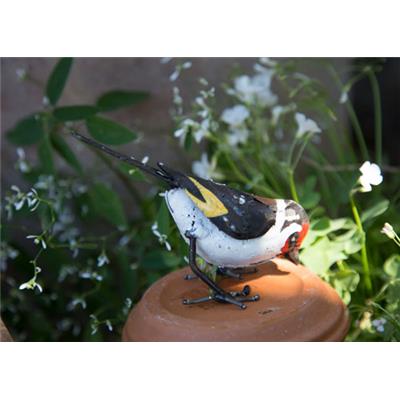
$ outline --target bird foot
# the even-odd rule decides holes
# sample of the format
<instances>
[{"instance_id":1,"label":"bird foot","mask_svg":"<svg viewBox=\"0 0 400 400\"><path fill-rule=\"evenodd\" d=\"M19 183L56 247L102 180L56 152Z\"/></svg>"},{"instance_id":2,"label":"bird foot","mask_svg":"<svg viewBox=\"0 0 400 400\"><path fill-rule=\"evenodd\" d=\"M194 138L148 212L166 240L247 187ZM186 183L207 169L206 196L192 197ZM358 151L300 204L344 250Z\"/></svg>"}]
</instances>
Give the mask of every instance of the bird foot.
<instances>
[{"instance_id":1,"label":"bird foot","mask_svg":"<svg viewBox=\"0 0 400 400\"><path fill-rule=\"evenodd\" d=\"M203 297L195 299L184 299L183 302L184 305L191 305L198 304L211 301L216 301L220 303L226 303L235 305L242 309L246 309L248 307L243 303L257 301L260 299L260 295L249 296L250 292L250 287L246 284L242 290L243 291L237 292L213 293L208 296Z\"/></svg>"}]
</instances>

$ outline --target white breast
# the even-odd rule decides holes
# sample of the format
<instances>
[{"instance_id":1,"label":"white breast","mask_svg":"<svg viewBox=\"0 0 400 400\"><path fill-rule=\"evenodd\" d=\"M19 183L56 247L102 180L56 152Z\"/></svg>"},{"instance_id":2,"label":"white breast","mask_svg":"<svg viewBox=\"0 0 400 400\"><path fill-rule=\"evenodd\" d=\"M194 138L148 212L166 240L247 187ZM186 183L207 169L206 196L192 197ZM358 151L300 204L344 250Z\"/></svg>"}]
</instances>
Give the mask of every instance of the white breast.
<instances>
[{"instance_id":1,"label":"white breast","mask_svg":"<svg viewBox=\"0 0 400 400\"><path fill-rule=\"evenodd\" d=\"M173 189L165 193L165 198L170 212L182 236L187 243L189 242L185 235L186 230L192 232L197 239L197 254L210 264L228 267L234 267L247 266L266 261L276 256L284 245L287 238L293 233L301 231L301 226L294 222L280 232L285 221L285 204L283 200L277 200L277 204L276 223L262 236L256 239L244 240L235 239L229 236L220 230L207 218L204 215L187 195L183 189Z\"/></svg>"}]
</instances>

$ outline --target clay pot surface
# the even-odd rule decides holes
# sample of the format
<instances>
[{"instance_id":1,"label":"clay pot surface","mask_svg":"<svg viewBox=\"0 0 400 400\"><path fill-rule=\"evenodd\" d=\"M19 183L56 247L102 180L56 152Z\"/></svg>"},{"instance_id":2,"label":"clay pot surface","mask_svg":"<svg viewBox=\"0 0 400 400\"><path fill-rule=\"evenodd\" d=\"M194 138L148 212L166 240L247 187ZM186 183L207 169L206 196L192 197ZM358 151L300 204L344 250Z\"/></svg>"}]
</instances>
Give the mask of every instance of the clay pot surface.
<instances>
[{"instance_id":1,"label":"clay pot surface","mask_svg":"<svg viewBox=\"0 0 400 400\"><path fill-rule=\"evenodd\" d=\"M189 267L171 273L159 280L148 289L141 300L131 312L123 329L122 340L127 341L340 341L344 339L349 327L349 318L347 309L337 293L327 284L303 266L294 264L287 260L278 258L258 267L258 273L243 275L242 281L224 277L219 283L225 290L240 291L246 283L251 286L251 294L260 294L260 300L253 303L247 303L247 309L242 310L233 305L221 304L213 301L196 305L183 305L182 300L186 298L196 298L208 295L208 288L199 280L184 280L184 276L191 272Z\"/></svg>"}]
</instances>

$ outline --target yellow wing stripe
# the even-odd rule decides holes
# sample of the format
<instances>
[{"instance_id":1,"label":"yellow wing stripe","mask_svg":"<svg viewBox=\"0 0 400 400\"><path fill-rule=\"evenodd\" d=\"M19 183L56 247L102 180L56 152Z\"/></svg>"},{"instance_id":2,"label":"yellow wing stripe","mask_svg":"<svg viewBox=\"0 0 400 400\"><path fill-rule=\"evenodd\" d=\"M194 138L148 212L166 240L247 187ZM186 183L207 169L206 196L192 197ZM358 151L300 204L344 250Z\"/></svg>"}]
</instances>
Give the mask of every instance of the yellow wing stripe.
<instances>
[{"instance_id":1,"label":"yellow wing stripe","mask_svg":"<svg viewBox=\"0 0 400 400\"><path fill-rule=\"evenodd\" d=\"M198 181L191 177L189 178L199 190L206 202L201 201L196 197L192 195L189 191L185 189L186 193L196 205L203 213L206 217L211 218L220 216L224 215L228 213L228 211L224 205L213 193L198 182Z\"/></svg>"}]
</instances>

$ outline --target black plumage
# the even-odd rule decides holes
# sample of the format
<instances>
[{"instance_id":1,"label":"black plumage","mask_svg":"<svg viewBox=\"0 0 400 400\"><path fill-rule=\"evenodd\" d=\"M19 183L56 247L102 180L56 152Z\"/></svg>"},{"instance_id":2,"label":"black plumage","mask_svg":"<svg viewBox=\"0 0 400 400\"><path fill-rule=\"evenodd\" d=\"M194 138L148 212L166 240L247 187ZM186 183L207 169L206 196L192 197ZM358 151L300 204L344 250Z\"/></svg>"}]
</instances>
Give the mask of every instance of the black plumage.
<instances>
[{"instance_id":1,"label":"black plumage","mask_svg":"<svg viewBox=\"0 0 400 400\"><path fill-rule=\"evenodd\" d=\"M168 184L170 188L181 188L186 190L200 201L205 202L206 200L199 189L193 181L194 180L214 194L227 210L225 214L218 216L209 218L219 229L228 235L236 239L245 240L256 238L261 236L267 232L275 223L276 215L276 201L265 201L252 195L229 187L225 185L208 180L196 177L192 177L170 168L161 163L157 164L158 168L151 167L131 157L119 153L108 147L82 135L76 132L71 133L78 139L105 152L121 161L126 162L162 180Z\"/></svg>"}]
</instances>

